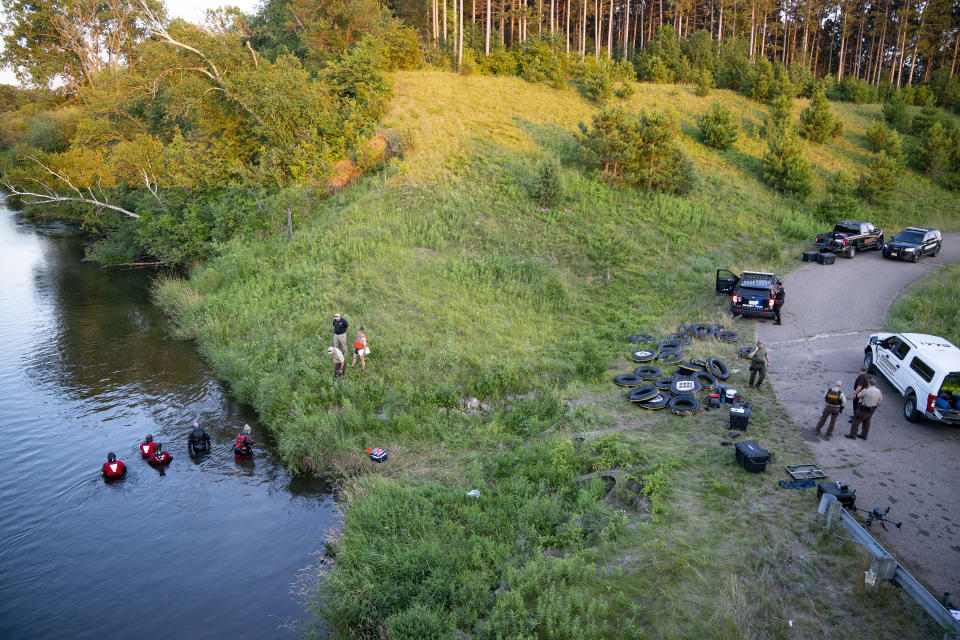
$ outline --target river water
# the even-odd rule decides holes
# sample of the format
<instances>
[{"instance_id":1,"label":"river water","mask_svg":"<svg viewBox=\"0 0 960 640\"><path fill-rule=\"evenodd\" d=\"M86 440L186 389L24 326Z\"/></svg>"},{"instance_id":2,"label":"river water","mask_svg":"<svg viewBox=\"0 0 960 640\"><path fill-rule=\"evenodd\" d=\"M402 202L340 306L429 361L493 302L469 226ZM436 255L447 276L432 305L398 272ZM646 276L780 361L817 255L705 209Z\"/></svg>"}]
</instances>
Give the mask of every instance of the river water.
<instances>
[{"instance_id":1,"label":"river water","mask_svg":"<svg viewBox=\"0 0 960 640\"><path fill-rule=\"evenodd\" d=\"M142 271L106 271L82 261L81 237L64 223L29 221L2 208L0 200L0 638L99 638L118 632L122 637L239 638L296 638L289 626L306 613L291 589L301 569L312 566L338 516L332 495L319 480L288 476L250 409L232 400L190 344L169 338L165 318L149 303L150 274ZM138 444L150 432L175 458L163 474L139 458ZM189 457L185 436L198 419L213 439L213 452L201 460ZM238 462L231 453L233 439L244 423L252 424L257 448L252 461ZM128 465L127 479L107 485L98 474L109 450Z\"/></svg>"}]
</instances>

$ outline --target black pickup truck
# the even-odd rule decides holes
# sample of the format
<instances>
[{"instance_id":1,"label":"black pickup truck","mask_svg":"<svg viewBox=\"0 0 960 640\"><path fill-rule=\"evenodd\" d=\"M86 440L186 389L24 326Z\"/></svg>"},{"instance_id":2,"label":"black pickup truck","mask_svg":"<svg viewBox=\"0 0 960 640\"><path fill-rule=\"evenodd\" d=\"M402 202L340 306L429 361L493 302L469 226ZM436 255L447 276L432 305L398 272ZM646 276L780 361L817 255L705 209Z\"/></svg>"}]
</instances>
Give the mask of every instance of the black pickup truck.
<instances>
[{"instance_id":1,"label":"black pickup truck","mask_svg":"<svg viewBox=\"0 0 960 640\"><path fill-rule=\"evenodd\" d=\"M776 316L776 299L771 290L775 283L781 282L774 273L745 271L739 276L726 269L718 269L716 273L716 286L715 290L717 295L725 294L730 295L731 303L730 309L734 317L739 315L772 318ZM781 294L780 304L781 308L786 295Z\"/></svg>"},{"instance_id":2,"label":"black pickup truck","mask_svg":"<svg viewBox=\"0 0 960 640\"><path fill-rule=\"evenodd\" d=\"M830 251L843 254L847 258L853 258L859 250L870 249L881 250L884 245L884 235L883 230L868 222L846 220L837 223L831 232L822 233L817 235L815 241L816 246L822 251Z\"/></svg>"}]
</instances>

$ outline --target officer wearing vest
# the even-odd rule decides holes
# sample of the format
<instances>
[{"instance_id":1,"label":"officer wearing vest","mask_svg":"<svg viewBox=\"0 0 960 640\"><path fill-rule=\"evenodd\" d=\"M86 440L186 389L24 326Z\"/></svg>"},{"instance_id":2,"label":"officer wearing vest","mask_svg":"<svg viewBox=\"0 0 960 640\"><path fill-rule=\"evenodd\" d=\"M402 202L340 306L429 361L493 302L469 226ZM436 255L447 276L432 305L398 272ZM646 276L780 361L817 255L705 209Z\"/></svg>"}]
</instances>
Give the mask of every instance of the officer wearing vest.
<instances>
[{"instance_id":1,"label":"officer wearing vest","mask_svg":"<svg viewBox=\"0 0 960 640\"><path fill-rule=\"evenodd\" d=\"M825 405L821 416L816 426L815 431L819 434L828 417L831 419L824 439L829 440L833 433L836 424L837 418L845 406L846 400L844 393L841 391L842 381L836 380L832 387L827 390L824 395L824 399Z\"/></svg>"},{"instance_id":2,"label":"officer wearing vest","mask_svg":"<svg viewBox=\"0 0 960 640\"><path fill-rule=\"evenodd\" d=\"M775 325L781 325L781 309L785 299L785 294L782 282L781 280L777 280L774 286L771 289L774 297Z\"/></svg>"}]
</instances>

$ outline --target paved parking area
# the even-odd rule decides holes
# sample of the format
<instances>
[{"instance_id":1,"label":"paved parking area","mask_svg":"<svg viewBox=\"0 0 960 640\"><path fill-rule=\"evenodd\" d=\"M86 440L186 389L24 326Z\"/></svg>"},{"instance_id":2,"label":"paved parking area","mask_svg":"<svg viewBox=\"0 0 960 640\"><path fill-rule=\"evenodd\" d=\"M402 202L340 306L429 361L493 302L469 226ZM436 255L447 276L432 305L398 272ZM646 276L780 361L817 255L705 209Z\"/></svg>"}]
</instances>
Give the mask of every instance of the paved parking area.
<instances>
[{"instance_id":1,"label":"paved parking area","mask_svg":"<svg viewBox=\"0 0 960 640\"><path fill-rule=\"evenodd\" d=\"M848 440L841 435L849 432L850 403L838 420L836 432L830 442L812 431L823 409L822 395L835 378L843 380L843 391L850 396L869 334L881 328L892 303L906 286L935 269L960 260L960 233L945 234L942 252L937 258L923 258L916 264L882 259L878 252L862 252L851 260L838 257L835 265L808 264L784 279L787 301L783 310L783 325L777 326L771 321L758 321L757 335L768 347L771 363L768 376L779 399L813 451L817 462L832 480L842 480L857 491L857 507L890 506L890 518L904 521L903 527L885 532L875 527L874 534L895 557L938 596L944 591L960 595L960 427L925 421L910 424L903 416L903 399L885 380L877 382L885 397L873 418L869 440ZM924 333L925 327L913 327L914 331Z\"/></svg>"}]
</instances>

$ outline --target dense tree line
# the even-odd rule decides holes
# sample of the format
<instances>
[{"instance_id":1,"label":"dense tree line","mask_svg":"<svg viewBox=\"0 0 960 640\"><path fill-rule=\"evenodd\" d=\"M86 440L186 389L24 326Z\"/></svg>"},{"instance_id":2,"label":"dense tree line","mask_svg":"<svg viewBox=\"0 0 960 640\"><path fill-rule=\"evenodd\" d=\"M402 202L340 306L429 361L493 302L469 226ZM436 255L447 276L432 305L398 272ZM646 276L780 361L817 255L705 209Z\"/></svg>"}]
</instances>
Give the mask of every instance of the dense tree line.
<instances>
[{"instance_id":1,"label":"dense tree line","mask_svg":"<svg viewBox=\"0 0 960 640\"><path fill-rule=\"evenodd\" d=\"M960 32L960 6L947 0L719 0L665 2L659 0L479 0L430 0L415 22L433 43L454 48L458 60L462 59L464 43L487 56L498 46L506 48L544 34L560 39L567 53L574 52L581 57L630 59L653 41L658 28L667 26L678 44L702 30L719 48L742 39L751 63L763 58L781 61L784 65L803 64L818 76L835 75L838 82L848 75L877 86L883 81L898 87L931 80L938 69L948 78L960 72L958 65L958 36Z\"/></svg>"}]
</instances>

